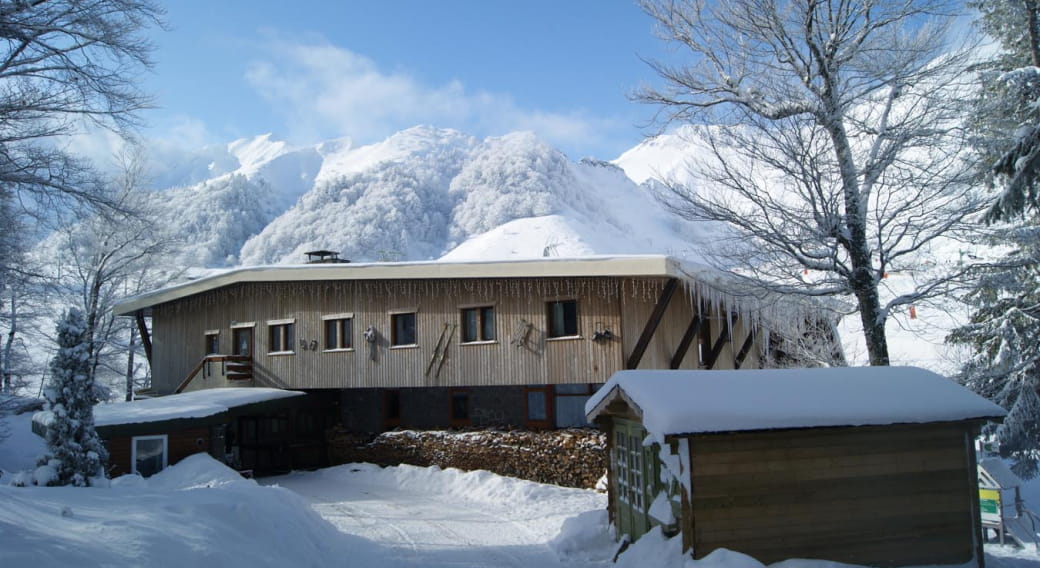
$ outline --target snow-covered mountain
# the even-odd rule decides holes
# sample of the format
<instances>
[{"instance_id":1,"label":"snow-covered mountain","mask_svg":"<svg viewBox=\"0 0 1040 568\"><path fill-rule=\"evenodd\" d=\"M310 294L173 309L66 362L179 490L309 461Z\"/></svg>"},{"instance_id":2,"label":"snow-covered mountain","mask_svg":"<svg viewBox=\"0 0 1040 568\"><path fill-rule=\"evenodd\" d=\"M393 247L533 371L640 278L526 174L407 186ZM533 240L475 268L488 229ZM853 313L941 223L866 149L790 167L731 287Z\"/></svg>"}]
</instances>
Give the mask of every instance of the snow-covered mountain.
<instances>
[{"instance_id":1,"label":"snow-covered mountain","mask_svg":"<svg viewBox=\"0 0 1040 568\"><path fill-rule=\"evenodd\" d=\"M405 260L518 257L623 253L676 253L690 249L698 228L665 212L645 189L632 181L612 163L587 160L576 163L528 132L479 140L458 131L419 126L396 134L379 143L356 147L346 138L298 149L267 135L233 142L223 149L212 148L168 162L166 179L181 186L155 191L164 220L186 246L180 260L205 267L300 262L306 250L329 248L353 260ZM210 159L205 178L199 180L201 159Z\"/></svg>"}]
</instances>

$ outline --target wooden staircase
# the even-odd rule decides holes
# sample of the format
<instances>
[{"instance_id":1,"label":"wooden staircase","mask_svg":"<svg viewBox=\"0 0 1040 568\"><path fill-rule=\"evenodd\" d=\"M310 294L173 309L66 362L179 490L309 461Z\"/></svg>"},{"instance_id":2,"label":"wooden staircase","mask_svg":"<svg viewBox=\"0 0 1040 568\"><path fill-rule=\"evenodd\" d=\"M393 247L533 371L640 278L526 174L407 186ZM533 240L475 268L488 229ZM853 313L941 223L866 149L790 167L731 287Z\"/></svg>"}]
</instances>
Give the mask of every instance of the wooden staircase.
<instances>
[{"instance_id":1,"label":"wooden staircase","mask_svg":"<svg viewBox=\"0 0 1040 568\"><path fill-rule=\"evenodd\" d=\"M253 379L253 368L251 355L207 355L190 371L174 392L180 394L192 381L200 376L204 380L215 378L222 378L228 381L245 381Z\"/></svg>"}]
</instances>

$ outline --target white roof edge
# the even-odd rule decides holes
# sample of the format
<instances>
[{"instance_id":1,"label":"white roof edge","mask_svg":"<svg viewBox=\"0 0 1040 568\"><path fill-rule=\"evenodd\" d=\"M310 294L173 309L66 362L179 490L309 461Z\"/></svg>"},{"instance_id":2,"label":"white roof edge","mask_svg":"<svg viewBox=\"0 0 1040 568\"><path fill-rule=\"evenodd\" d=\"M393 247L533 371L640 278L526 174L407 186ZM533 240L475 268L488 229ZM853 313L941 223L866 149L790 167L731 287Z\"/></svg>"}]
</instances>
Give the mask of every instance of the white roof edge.
<instances>
[{"instance_id":1,"label":"white roof edge","mask_svg":"<svg viewBox=\"0 0 1040 568\"><path fill-rule=\"evenodd\" d=\"M555 258L454 262L425 261L420 262L319 264L264 266L237 268L215 275L121 299L114 304L113 311L116 315L130 315L142 309L233 284L252 282L272 282L348 280L411 279L563 277L616 276L635 276L689 278L679 267L679 261L664 255L616 255L567 258Z\"/></svg>"}]
</instances>

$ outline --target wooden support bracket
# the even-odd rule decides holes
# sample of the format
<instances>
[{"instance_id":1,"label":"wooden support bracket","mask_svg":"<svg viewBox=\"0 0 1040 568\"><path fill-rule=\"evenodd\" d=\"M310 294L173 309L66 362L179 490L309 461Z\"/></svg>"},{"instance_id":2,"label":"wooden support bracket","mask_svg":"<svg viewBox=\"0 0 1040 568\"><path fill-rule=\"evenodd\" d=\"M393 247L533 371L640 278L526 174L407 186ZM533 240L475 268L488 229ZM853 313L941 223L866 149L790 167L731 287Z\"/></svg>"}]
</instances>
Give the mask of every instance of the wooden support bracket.
<instances>
[{"instance_id":1,"label":"wooden support bracket","mask_svg":"<svg viewBox=\"0 0 1040 568\"><path fill-rule=\"evenodd\" d=\"M705 366L708 370L713 369L717 361L719 355L727 342L731 342L731 336L728 319L723 317L722 324L719 336L717 340L712 347L705 361Z\"/></svg>"},{"instance_id":2,"label":"wooden support bracket","mask_svg":"<svg viewBox=\"0 0 1040 568\"><path fill-rule=\"evenodd\" d=\"M152 345L150 337L144 318L143 311L139 309L135 314L135 319L142 342L146 357L151 366L153 362L152 351Z\"/></svg>"},{"instance_id":3,"label":"wooden support bracket","mask_svg":"<svg viewBox=\"0 0 1040 568\"><path fill-rule=\"evenodd\" d=\"M667 281L641 334L632 352L626 362L626 369L636 369L638 366L655 332L661 321L673 295L678 286L678 279L672 278Z\"/></svg>"},{"instance_id":4,"label":"wooden support bracket","mask_svg":"<svg viewBox=\"0 0 1040 568\"><path fill-rule=\"evenodd\" d=\"M678 369L681 365L690 347L697 335L701 332L701 328L707 324L707 320L698 313L692 319L682 338L678 347L670 362L669 369Z\"/></svg>"},{"instance_id":5,"label":"wooden support bracket","mask_svg":"<svg viewBox=\"0 0 1040 568\"><path fill-rule=\"evenodd\" d=\"M734 368L739 370L750 351L753 345L754 333L749 333L738 353L734 361Z\"/></svg>"}]
</instances>

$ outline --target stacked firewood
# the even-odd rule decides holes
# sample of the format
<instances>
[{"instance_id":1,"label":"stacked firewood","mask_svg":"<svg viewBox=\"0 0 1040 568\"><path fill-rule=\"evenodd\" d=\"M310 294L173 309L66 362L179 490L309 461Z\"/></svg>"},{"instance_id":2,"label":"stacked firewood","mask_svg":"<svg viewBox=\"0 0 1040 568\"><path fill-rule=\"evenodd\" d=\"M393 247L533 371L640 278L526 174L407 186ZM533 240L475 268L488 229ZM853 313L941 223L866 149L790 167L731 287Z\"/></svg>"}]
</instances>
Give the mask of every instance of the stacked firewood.
<instances>
[{"instance_id":1,"label":"stacked firewood","mask_svg":"<svg viewBox=\"0 0 1040 568\"><path fill-rule=\"evenodd\" d=\"M330 432L329 441L330 462L335 463L367 462L382 465L405 464L474 470L481 469L508 476L571 487L594 488L607 466L605 438L601 432L591 429L572 429L536 432L516 430L425 431L397 430L375 436L358 434L337 429Z\"/></svg>"}]
</instances>

